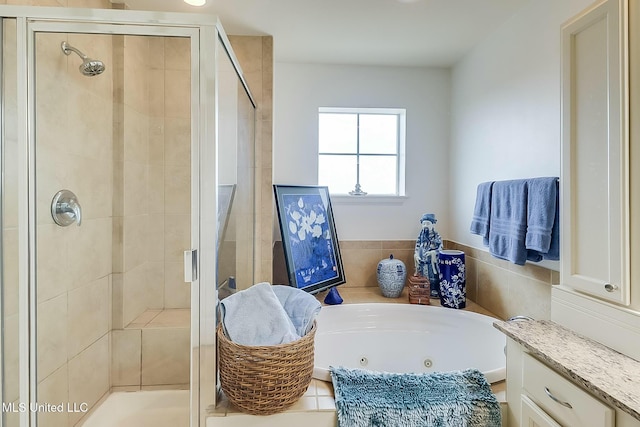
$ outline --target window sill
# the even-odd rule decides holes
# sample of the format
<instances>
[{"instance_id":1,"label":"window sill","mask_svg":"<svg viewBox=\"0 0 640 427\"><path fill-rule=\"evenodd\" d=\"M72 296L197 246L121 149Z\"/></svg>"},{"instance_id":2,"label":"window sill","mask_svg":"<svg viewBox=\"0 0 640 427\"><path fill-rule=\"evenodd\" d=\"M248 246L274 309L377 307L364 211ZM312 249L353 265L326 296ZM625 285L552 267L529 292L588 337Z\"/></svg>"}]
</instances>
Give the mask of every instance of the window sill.
<instances>
[{"instance_id":1,"label":"window sill","mask_svg":"<svg viewBox=\"0 0 640 427\"><path fill-rule=\"evenodd\" d=\"M372 195L356 196L340 194L338 195L331 195L332 204L336 205L340 204L349 205L367 204L390 205L401 205L410 197L406 196L384 195Z\"/></svg>"}]
</instances>

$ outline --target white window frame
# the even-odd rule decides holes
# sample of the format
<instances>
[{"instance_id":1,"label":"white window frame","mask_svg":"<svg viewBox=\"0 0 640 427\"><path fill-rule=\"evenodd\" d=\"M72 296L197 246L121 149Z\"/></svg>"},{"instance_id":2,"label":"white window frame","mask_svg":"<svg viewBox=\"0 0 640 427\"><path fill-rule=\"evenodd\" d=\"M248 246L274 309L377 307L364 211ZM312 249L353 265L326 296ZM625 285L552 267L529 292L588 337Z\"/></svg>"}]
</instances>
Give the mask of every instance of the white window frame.
<instances>
[{"instance_id":1,"label":"white window frame","mask_svg":"<svg viewBox=\"0 0 640 427\"><path fill-rule=\"evenodd\" d=\"M336 107L318 107L318 118L322 113L337 114L344 113L348 114L369 115L381 114L390 115L396 115L398 118L398 130L396 156L396 194L381 194L371 193L364 195L359 195L340 193L334 195L340 197L359 199L366 198L403 198L406 196L405 189L405 175L406 157L405 153L406 143L406 109L396 108L358 108ZM360 155L359 143L355 153L339 153L321 152L319 148L319 140L318 143L318 162L321 155L339 154ZM318 182L319 180L319 167L318 169Z\"/></svg>"}]
</instances>

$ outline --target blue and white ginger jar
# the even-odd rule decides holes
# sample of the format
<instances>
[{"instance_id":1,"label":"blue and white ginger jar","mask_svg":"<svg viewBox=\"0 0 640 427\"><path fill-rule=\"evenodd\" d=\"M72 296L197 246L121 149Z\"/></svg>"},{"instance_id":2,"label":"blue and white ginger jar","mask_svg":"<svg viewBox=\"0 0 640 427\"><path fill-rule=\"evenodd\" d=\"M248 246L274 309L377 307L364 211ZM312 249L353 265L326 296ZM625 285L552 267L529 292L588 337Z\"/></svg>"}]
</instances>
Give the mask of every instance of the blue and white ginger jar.
<instances>
[{"instance_id":1,"label":"blue and white ginger jar","mask_svg":"<svg viewBox=\"0 0 640 427\"><path fill-rule=\"evenodd\" d=\"M405 284L406 276L406 269L405 264L401 261L393 258L392 253L389 258L381 260L378 264L377 269L377 279L382 295L389 298L397 298L401 296Z\"/></svg>"}]
</instances>

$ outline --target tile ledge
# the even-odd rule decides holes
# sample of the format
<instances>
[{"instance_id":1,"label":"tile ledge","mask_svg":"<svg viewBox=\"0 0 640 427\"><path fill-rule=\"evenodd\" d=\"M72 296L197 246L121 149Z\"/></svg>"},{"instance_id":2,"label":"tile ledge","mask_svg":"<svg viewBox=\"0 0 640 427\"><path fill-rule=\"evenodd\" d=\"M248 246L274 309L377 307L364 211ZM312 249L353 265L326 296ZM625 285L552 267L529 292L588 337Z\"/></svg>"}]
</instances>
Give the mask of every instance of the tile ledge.
<instances>
[{"instance_id":1,"label":"tile ledge","mask_svg":"<svg viewBox=\"0 0 640 427\"><path fill-rule=\"evenodd\" d=\"M190 314L185 318L184 314L181 318L168 320L160 320L165 317L170 317L182 314L186 311L190 313L190 309L149 309L142 313L136 318L123 328L126 330L135 329L179 329L190 328Z\"/></svg>"}]
</instances>

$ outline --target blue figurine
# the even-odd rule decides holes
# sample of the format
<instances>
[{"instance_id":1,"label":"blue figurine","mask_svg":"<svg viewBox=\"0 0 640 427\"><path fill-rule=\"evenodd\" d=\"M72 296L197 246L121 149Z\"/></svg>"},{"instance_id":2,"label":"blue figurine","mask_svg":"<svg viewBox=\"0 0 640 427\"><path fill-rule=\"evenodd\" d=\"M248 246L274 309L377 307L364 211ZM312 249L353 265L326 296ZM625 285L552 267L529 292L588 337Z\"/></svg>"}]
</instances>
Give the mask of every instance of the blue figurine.
<instances>
[{"instance_id":1,"label":"blue figurine","mask_svg":"<svg viewBox=\"0 0 640 427\"><path fill-rule=\"evenodd\" d=\"M324 300L324 303L330 305L337 305L342 303L343 299L338 292L336 288L337 287L331 287Z\"/></svg>"},{"instance_id":2,"label":"blue figurine","mask_svg":"<svg viewBox=\"0 0 640 427\"><path fill-rule=\"evenodd\" d=\"M437 221L434 214L424 214L420 220L422 229L417 239L414 256L416 274L428 278L430 283L430 288L431 298L439 298L440 294L439 287L439 278L438 255L442 247L442 241L439 233L435 230L434 225Z\"/></svg>"}]
</instances>

